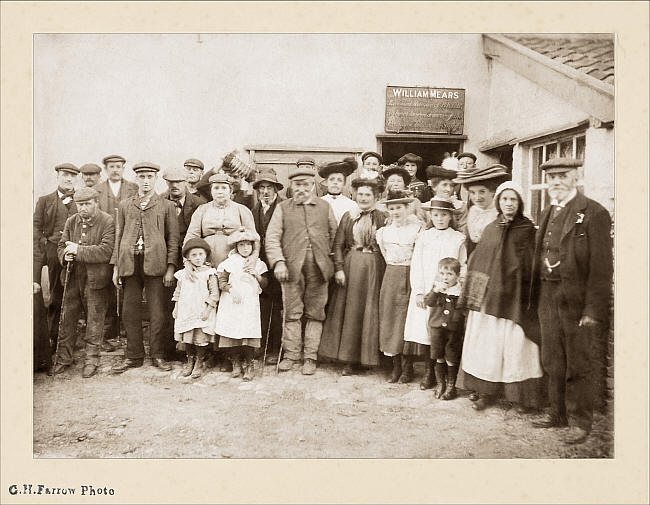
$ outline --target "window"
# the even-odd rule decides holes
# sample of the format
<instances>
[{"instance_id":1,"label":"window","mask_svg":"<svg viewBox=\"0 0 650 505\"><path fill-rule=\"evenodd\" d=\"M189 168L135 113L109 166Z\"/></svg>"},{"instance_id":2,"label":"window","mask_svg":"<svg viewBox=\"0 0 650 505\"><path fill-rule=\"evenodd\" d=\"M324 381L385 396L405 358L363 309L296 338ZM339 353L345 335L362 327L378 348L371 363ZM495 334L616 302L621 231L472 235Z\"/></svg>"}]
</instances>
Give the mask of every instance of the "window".
<instances>
[{"instance_id":1,"label":"window","mask_svg":"<svg viewBox=\"0 0 650 505\"><path fill-rule=\"evenodd\" d=\"M584 160L586 143L584 132L555 139L542 144L532 144L530 150L530 160L529 165L530 169L529 178L530 184L528 192L528 211L533 221L537 223L542 210L546 207L548 197L546 191L545 174L539 167L543 162L559 157L572 157ZM584 172L584 167L579 167L579 179L582 183ZM582 186L578 186L578 190L582 190Z\"/></svg>"}]
</instances>

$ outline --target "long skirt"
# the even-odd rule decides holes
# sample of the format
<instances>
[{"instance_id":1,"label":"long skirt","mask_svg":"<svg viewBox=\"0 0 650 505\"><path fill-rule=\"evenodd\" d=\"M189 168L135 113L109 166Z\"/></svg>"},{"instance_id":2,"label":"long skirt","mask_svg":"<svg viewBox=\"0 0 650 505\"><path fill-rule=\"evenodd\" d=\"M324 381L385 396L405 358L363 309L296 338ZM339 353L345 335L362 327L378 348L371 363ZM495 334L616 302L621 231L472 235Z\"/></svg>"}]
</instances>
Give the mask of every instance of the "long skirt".
<instances>
[{"instance_id":1,"label":"long skirt","mask_svg":"<svg viewBox=\"0 0 650 505\"><path fill-rule=\"evenodd\" d=\"M348 363L358 363L365 366L375 366L379 364L379 299L381 282L384 272L385 266L381 253L366 253L352 249L345 258L344 269L346 282L344 287L336 286L332 300L329 305L318 354L323 357L337 360Z\"/></svg>"},{"instance_id":2,"label":"long skirt","mask_svg":"<svg viewBox=\"0 0 650 505\"><path fill-rule=\"evenodd\" d=\"M379 329L380 351L389 356L401 354L404 346L404 330L411 288L409 278L410 266L392 265L387 265L382 282L379 300Z\"/></svg>"},{"instance_id":3,"label":"long skirt","mask_svg":"<svg viewBox=\"0 0 650 505\"><path fill-rule=\"evenodd\" d=\"M501 395L510 401L530 407L539 407L543 405L544 393L544 380L539 347L525 336L523 329L513 321L470 310L468 317L461 361L462 375L458 383L463 389L473 390L485 395Z\"/></svg>"}]
</instances>

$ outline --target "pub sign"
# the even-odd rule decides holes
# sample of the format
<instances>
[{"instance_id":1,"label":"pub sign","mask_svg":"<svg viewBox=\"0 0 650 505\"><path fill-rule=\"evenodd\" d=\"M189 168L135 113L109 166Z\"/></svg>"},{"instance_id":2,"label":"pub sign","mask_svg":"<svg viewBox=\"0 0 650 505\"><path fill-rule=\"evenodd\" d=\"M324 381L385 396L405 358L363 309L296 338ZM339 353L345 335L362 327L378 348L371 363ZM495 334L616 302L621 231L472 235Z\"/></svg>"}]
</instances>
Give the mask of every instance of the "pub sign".
<instances>
[{"instance_id":1,"label":"pub sign","mask_svg":"<svg viewBox=\"0 0 650 505\"><path fill-rule=\"evenodd\" d=\"M464 120L465 90L456 88L386 86L386 95L385 132L390 133L424 133L447 134L463 134Z\"/></svg>"}]
</instances>

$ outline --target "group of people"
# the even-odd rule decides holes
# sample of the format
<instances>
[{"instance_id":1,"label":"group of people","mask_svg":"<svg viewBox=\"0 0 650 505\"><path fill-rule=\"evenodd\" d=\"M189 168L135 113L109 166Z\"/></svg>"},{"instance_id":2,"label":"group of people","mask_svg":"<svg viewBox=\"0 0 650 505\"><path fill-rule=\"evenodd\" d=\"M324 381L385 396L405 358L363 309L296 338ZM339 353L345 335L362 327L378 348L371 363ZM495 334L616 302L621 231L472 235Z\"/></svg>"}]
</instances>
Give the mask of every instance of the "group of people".
<instances>
[{"instance_id":1,"label":"group of people","mask_svg":"<svg viewBox=\"0 0 650 505\"><path fill-rule=\"evenodd\" d=\"M524 215L524 194L501 164L478 168L473 153L459 153L452 169L432 164L424 169L422 158L410 152L388 167L377 152L365 152L359 168L354 157L318 166L312 158L300 158L289 173L286 191L273 169L257 172L251 182L255 195L243 191L241 178L226 169L205 171L200 160L188 159L183 169L170 169L163 174L169 190L159 196L154 189L161 168L151 162L133 165L137 185L122 179L125 158L111 155L103 159L108 179L99 185L99 165L57 165L58 190L38 200L34 216L34 279L35 313L43 304L39 286L41 266L48 265L50 292L48 339L39 345L43 366L49 366L50 344L55 348L52 374L62 373L72 363L76 324L82 309L86 315L84 378L96 374L100 351L120 329L115 317L120 310L127 337L126 358L112 367L113 374L144 365L142 294L149 306L150 350L153 365L169 372L174 351L186 353L182 376L201 377L211 360L227 357L222 370L252 381L254 359L262 356L284 372L300 366L303 374L314 375L319 358L341 362L346 376L391 360L388 382L408 383L414 379L414 361L425 361L421 389L434 389L434 397L447 401L457 397L457 386L469 391L473 409L482 410L503 396L523 412L548 407L546 414L532 423L537 427L569 426L566 443L581 443L591 431L594 395L591 373L591 348L606 319L612 276L611 220L607 209L577 191L579 159L555 158L542 164L551 202L536 225ZM74 191L74 179L81 172L86 187ZM358 175L347 187L346 181L356 170Z\"/></svg>"}]
</instances>

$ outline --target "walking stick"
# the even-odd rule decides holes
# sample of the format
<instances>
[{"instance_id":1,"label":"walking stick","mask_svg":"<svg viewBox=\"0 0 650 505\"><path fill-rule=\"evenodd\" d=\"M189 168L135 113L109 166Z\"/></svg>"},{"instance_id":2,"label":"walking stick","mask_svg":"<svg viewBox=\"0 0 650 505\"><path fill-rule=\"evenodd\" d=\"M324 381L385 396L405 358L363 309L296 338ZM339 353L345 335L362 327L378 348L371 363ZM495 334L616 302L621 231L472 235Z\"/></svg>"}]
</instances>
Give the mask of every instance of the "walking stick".
<instances>
[{"instance_id":1,"label":"walking stick","mask_svg":"<svg viewBox=\"0 0 650 505\"><path fill-rule=\"evenodd\" d=\"M284 345L285 330L286 316L286 304L284 287L283 283L280 283L282 298L283 307L282 308L282 330L281 345L279 350L278 359L276 366L276 375L279 374L279 366L282 356Z\"/></svg>"},{"instance_id":2,"label":"walking stick","mask_svg":"<svg viewBox=\"0 0 650 505\"><path fill-rule=\"evenodd\" d=\"M121 287L117 285L116 290L116 311L117 327L118 333L117 338L118 346L122 347L121 346L121 323L120 316L121 318L120 309L120 291ZM119 216L118 214L119 208L114 208L115 215L114 220L116 231L115 237L116 237L114 246L116 249L118 245L119 227Z\"/></svg>"},{"instance_id":3,"label":"walking stick","mask_svg":"<svg viewBox=\"0 0 650 505\"><path fill-rule=\"evenodd\" d=\"M66 293L70 276L72 262L67 260L66 265L66 271L64 283L60 314L58 327L57 340L55 351L55 354L53 362L53 372L57 365L58 357L59 344L61 339L61 331L63 326L65 315L65 305ZM52 375L54 376L54 372Z\"/></svg>"},{"instance_id":4,"label":"walking stick","mask_svg":"<svg viewBox=\"0 0 650 505\"><path fill-rule=\"evenodd\" d=\"M270 334L270 330L272 318L273 310L274 300L272 297L267 330L266 335L266 339L263 356L263 361L261 369L261 376L265 375L264 374L264 365L265 367L267 353Z\"/></svg>"}]
</instances>

